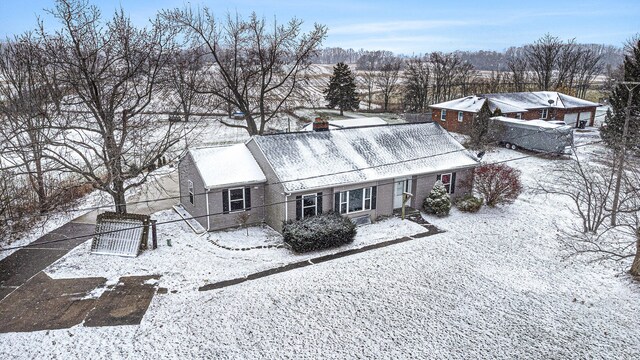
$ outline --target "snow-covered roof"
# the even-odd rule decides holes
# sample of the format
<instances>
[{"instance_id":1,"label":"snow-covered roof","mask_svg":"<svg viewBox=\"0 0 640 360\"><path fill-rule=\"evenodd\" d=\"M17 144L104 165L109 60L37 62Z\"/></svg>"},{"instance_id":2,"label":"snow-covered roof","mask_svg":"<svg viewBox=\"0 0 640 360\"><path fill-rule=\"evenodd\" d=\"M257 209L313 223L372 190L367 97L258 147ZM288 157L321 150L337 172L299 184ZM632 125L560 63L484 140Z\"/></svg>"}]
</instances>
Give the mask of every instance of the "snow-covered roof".
<instances>
[{"instance_id":1,"label":"snow-covered roof","mask_svg":"<svg viewBox=\"0 0 640 360\"><path fill-rule=\"evenodd\" d=\"M200 174L206 189L245 184L252 184L266 182L266 178L264 174L251 153L244 144L236 144L229 146L198 148L189 150L195 165Z\"/></svg>"},{"instance_id":2,"label":"snow-covered roof","mask_svg":"<svg viewBox=\"0 0 640 360\"><path fill-rule=\"evenodd\" d=\"M554 129L562 127L566 127L569 126L565 124L561 124L543 120L525 120L517 119L501 116L498 116L490 118L492 119L510 123L517 124L521 124L529 126L535 126L543 128Z\"/></svg>"},{"instance_id":3,"label":"snow-covered roof","mask_svg":"<svg viewBox=\"0 0 640 360\"><path fill-rule=\"evenodd\" d=\"M525 112L530 109L549 108L560 108L565 109L583 107L599 106L599 104L557 92L551 91L539 91L537 92L499 93L487 94L483 94L476 96L470 96L432 105L430 106L434 108L441 108L461 111L478 112L486 99L489 101L489 109L494 112L496 108L500 108L501 112L506 113Z\"/></svg>"},{"instance_id":4,"label":"snow-covered roof","mask_svg":"<svg viewBox=\"0 0 640 360\"><path fill-rule=\"evenodd\" d=\"M478 164L477 160L447 132L435 123L421 123L349 128L320 132L305 132L252 137L273 169L278 179L289 192L347 184L355 184L365 182L474 166Z\"/></svg>"},{"instance_id":5,"label":"snow-covered roof","mask_svg":"<svg viewBox=\"0 0 640 360\"><path fill-rule=\"evenodd\" d=\"M360 118L355 118L340 120L328 120L330 130L331 129L336 129L352 127L368 126L379 125L385 125L388 123L386 121L378 117L358 117ZM313 131L313 122L303 127L302 131Z\"/></svg>"}]
</instances>

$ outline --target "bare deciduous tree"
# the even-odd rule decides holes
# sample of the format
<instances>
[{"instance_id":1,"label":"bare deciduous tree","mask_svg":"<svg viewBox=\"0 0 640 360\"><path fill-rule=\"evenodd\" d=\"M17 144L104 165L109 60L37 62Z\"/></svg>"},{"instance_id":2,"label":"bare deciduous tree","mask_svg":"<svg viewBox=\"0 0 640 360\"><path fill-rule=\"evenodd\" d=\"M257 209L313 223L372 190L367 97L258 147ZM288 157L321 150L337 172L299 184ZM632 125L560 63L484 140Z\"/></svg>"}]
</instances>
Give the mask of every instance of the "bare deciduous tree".
<instances>
[{"instance_id":1,"label":"bare deciduous tree","mask_svg":"<svg viewBox=\"0 0 640 360\"><path fill-rule=\"evenodd\" d=\"M98 8L83 0L58 0L51 14L60 22L61 28L54 33L48 33L41 23L39 32L43 42L43 54L56 70L53 80L65 93L62 103L64 113L55 125L65 135L48 138L49 147L45 153L45 157L53 160L68 172L79 175L95 188L108 193L113 199L116 212L126 213L125 192L146 182L148 174L145 170L153 166L178 140L181 132L173 128L171 123L160 127L156 119L143 113L148 108L155 96L162 78L161 74L174 51L173 34L157 20L148 28L139 29L133 26L121 9L108 22L103 19Z\"/></svg>"},{"instance_id":2,"label":"bare deciduous tree","mask_svg":"<svg viewBox=\"0 0 640 360\"><path fill-rule=\"evenodd\" d=\"M59 93L48 86L46 66L41 54L42 49L39 40L31 34L27 33L3 44L0 48L0 97L0 138L3 144L2 149L5 165L14 168L14 175L25 175L37 197L40 213L46 212L49 208L50 189L45 177L52 165L43 158L47 143L46 139L56 134L51 127L51 118L59 101Z\"/></svg>"},{"instance_id":3,"label":"bare deciduous tree","mask_svg":"<svg viewBox=\"0 0 640 360\"><path fill-rule=\"evenodd\" d=\"M406 61L405 79L406 77L405 90L403 98L404 106L406 111L422 113L428 111L429 99L429 92L431 74L429 64L421 57L416 57Z\"/></svg>"},{"instance_id":4,"label":"bare deciduous tree","mask_svg":"<svg viewBox=\"0 0 640 360\"><path fill-rule=\"evenodd\" d=\"M399 60L395 60L386 64L381 67L380 71L376 71L376 77L375 81L377 86L380 90L383 98L383 111L388 111L389 107L389 103L391 98L395 92L398 86L399 82L399 74L401 63Z\"/></svg>"},{"instance_id":5,"label":"bare deciduous tree","mask_svg":"<svg viewBox=\"0 0 640 360\"><path fill-rule=\"evenodd\" d=\"M535 77L535 79L540 90L553 90L554 86L553 81L553 71L555 70L558 59L562 49L562 42L559 38L546 33L545 35L534 43L525 47L525 54L529 67L532 71Z\"/></svg>"},{"instance_id":6,"label":"bare deciduous tree","mask_svg":"<svg viewBox=\"0 0 640 360\"><path fill-rule=\"evenodd\" d=\"M617 157L612 153L600 164L586 164L577 154L569 161L558 166L548 178L554 180L538 184L538 190L545 194L559 195L570 200L569 210L576 223L564 222L556 224L560 240L569 251L567 256L590 255L594 260L612 259L617 261L634 258L630 271L631 275L640 276L640 189L638 185L640 178L637 165L628 167L624 174L623 189L618 210L620 219L615 226L610 226L607 220L611 218Z\"/></svg>"},{"instance_id":7,"label":"bare deciduous tree","mask_svg":"<svg viewBox=\"0 0 640 360\"><path fill-rule=\"evenodd\" d=\"M268 122L273 119L293 93L297 91L305 78L309 60L315 53L326 35L327 28L316 23L314 29L308 33L301 33L302 22L294 18L285 25L276 23L269 25L254 13L247 21L236 14L235 18L230 15L220 22L207 7L195 12L189 8L166 11L162 12L164 20L174 25L191 41L194 48L200 48L212 57L214 75L209 82L200 84L197 88L197 92L214 96L234 106L245 114L245 124L222 122L226 125L246 129L249 134L263 134Z\"/></svg>"},{"instance_id":8,"label":"bare deciduous tree","mask_svg":"<svg viewBox=\"0 0 640 360\"><path fill-rule=\"evenodd\" d=\"M170 62L167 67L167 72L168 80L164 90L166 94L168 105L175 109L175 112L180 112L184 117L184 121L187 122L192 114L194 105L203 105L201 99L201 95L196 92L195 89L199 82L204 81L204 71L205 65L203 59L203 55L196 49L182 49L175 52L170 58Z\"/></svg>"}]
</instances>

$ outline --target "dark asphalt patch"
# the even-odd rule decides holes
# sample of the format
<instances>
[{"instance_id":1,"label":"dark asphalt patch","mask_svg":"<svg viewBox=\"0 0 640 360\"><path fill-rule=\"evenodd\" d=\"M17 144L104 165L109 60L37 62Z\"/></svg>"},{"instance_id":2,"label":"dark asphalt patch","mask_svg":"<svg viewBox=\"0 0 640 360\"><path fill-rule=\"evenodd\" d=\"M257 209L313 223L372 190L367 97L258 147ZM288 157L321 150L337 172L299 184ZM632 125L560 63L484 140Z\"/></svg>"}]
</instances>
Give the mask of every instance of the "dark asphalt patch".
<instances>
[{"instance_id":1,"label":"dark asphalt patch","mask_svg":"<svg viewBox=\"0 0 640 360\"><path fill-rule=\"evenodd\" d=\"M134 325L140 324L156 291L155 284L147 283L148 281L153 279L157 280L160 276L133 276L129 277L122 277L116 286L102 295L95 307L87 316L84 325L88 327L105 326Z\"/></svg>"},{"instance_id":2,"label":"dark asphalt patch","mask_svg":"<svg viewBox=\"0 0 640 360\"><path fill-rule=\"evenodd\" d=\"M155 284L146 282L150 279L158 279L160 276L142 276L122 277L116 286L106 288L99 298L88 296L93 290L105 287L106 279L101 277L91 278L53 279L41 272L0 301L0 333L13 332L26 332L68 328L81 324L88 326L136 325L140 323L155 293Z\"/></svg>"}]
</instances>

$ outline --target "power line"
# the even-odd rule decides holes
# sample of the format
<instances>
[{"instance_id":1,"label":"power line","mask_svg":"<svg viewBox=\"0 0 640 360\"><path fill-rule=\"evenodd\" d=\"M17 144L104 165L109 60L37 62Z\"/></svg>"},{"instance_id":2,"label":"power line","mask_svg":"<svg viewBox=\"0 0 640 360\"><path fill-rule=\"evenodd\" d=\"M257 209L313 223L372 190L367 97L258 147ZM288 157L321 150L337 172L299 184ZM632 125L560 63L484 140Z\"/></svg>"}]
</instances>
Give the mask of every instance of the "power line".
<instances>
[{"instance_id":1,"label":"power line","mask_svg":"<svg viewBox=\"0 0 640 360\"><path fill-rule=\"evenodd\" d=\"M125 231L144 227L144 225L140 225L127 228L101 232L90 235L78 236L44 242L40 242L36 244L33 243L25 245L8 248L1 248L0 251L16 250L33 246L38 246L55 243L80 239L92 236L108 234L121 231ZM215 213L171 220L156 223L156 226L191 220L225 214L225 212ZM541 152L520 157L492 162L483 164L483 166L503 163L520 160L541 155L556 154L553 152ZM251 206L252 209L257 208L265 208L271 206L279 205L296 202L298 199L292 199L261 205ZM579 148L598 144L603 142L601 140L596 141L574 146L574 148ZM395 184L394 180L387 182L379 183L375 186ZM426 174L422 175L418 175L417 178L422 178L434 175L432 174ZM322 194L322 197L335 195L333 193Z\"/></svg>"},{"instance_id":2,"label":"power line","mask_svg":"<svg viewBox=\"0 0 640 360\"><path fill-rule=\"evenodd\" d=\"M265 186L275 185L298 181L306 180L331 176L339 175L370 169L401 164L450 154L468 151L470 150L463 148L437 154L433 154L417 157L411 159L392 162L365 167L326 174L317 175L301 178L266 183ZM180 199L185 196L177 195L163 198L126 203L121 205L133 205L145 203L150 203L176 199ZM110 208L116 206L112 204L80 209L68 209L67 212L80 211L89 211ZM511 140L521 139L530 136L536 135L540 133L549 131L549 129L540 128L536 132L515 137ZM204 192L194 193L194 196L199 195L206 195L207 191ZM425 137L430 137L441 136L441 134L432 134ZM498 144L502 142L498 140L486 144ZM329 184L326 186L335 185L337 184ZM446 135L451 136L447 131Z\"/></svg>"}]
</instances>

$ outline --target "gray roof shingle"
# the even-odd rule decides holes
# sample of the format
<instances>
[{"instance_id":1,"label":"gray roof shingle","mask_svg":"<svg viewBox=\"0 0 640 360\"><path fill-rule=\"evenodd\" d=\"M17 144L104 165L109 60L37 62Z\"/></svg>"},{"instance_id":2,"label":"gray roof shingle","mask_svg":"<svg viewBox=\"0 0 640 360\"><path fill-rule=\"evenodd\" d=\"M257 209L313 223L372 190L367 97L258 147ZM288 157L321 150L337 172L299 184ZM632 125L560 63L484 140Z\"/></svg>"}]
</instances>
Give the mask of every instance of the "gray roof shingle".
<instances>
[{"instance_id":1,"label":"gray roof shingle","mask_svg":"<svg viewBox=\"0 0 640 360\"><path fill-rule=\"evenodd\" d=\"M293 192L339 185L360 183L424 173L441 172L445 170L475 166L479 163L450 135L436 123L420 123L350 128L320 132L294 133L265 136L257 136L253 138L287 191Z\"/></svg>"}]
</instances>

